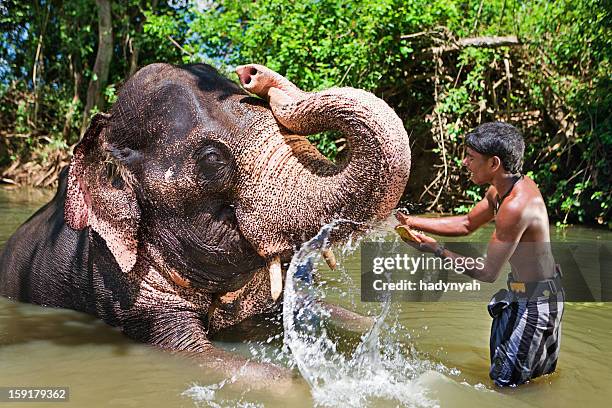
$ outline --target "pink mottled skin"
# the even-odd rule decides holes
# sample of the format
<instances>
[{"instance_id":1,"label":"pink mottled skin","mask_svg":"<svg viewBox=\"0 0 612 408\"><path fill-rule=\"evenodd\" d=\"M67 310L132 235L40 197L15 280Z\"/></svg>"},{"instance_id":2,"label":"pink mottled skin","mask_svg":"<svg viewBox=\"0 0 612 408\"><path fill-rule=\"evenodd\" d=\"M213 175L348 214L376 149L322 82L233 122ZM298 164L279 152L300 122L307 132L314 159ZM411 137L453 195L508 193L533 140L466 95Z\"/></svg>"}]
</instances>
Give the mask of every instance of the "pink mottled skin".
<instances>
[{"instance_id":1,"label":"pink mottled skin","mask_svg":"<svg viewBox=\"0 0 612 408\"><path fill-rule=\"evenodd\" d=\"M96 315L134 339L195 357L202 364L232 375L244 365L243 359L214 348L210 340L217 332L258 314L279 313L281 302L271 296L271 262L288 262L297 247L318 233L321 226L337 219L352 220L333 232L331 242L339 242L368 223L386 218L400 199L408 179L410 164L408 137L402 123L387 104L370 93L352 88L334 88L317 92L304 92L278 73L260 65L247 65L236 68L243 88L265 100L254 98L204 64L180 66L153 64L143 68L126 82L109 114L96 115L81 142L76 146L69 170L63 173L56 197L28 221L11 237L0 257L0 294L14 299L49 306L70 308ZM338 164L328 160L303 136L328 130L340 131L348 140L350 153ZM242 373L265 384L291 376L279 367L249 363ZM344 309L330 305L330 312L347 327L362 327L370 322Z\"/></svg>"},{"instance_id":2,"label":"pink mottled skin","mask_svg":"<svg viewBox=\"0 0 612 408\"><path fill-rule=\"evenodd\" d=\"M337 88L311 93L302 91L281 75L261 65L244 65L236 69L244 88L269 101L275 119L289 131L303 136L327 130L338 130L346 137L352 150L347 161L334 165L316 153L302 154L303 159L292 161L291 150L312 150L312 146L303 139L293 145L287 142L287 136L273 132L266 142L275 154L266 156L267 167L255 171L271 183L252 186L245 193L245 198L257 202L252 211L243 211L239 205L236 212L239 220L252 226L245 234L261 255L266 257L291 250L296 245L287 237L303 235L313 236L322 224L340 218L363 223L386 218L400 199L408 178L410 166L410 152L407 135L402 122L386 103L368 92L351 88ZM269 208L282 208L290 211L269 214ZM316 166L322 170L316 173L308 168ZM286 186L293 186L285 195ZM278 190L281 194L268 194ZM278 231L286 232L279 236Z\"/></svg>"},{"instance_id":3,"label":"pink mottled skin","mask_svg":"<svg viewBox=\"0 0 612 408\"><path fill-rule=\"evenodd\" d=\"M293 103L305 98L307 95L284 77L262 65L254 64L250 64L237 67L236 72L244 89L268 101L273 109L277 109L286 104Z\"/></svg>"}]
</instances>

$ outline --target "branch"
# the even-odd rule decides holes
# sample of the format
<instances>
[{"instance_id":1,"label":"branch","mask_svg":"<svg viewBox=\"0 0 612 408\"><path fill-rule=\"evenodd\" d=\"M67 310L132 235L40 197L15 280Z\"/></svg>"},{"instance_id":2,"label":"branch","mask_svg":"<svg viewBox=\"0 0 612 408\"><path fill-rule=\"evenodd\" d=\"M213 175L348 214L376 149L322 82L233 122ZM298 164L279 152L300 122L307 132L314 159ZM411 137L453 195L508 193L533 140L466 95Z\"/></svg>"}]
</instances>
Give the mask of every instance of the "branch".
<instances>
[{"instance_id":1,"label":"branch","mask_svg":"<svg viewBox=\"0 0 612 408\"><path fill-rule=\"evenodd\" d=\"M522 44L516 36L507 36L503 37L477 37L460 39L453 44L449 45L431 48L434 54L439 54L447 52L454 51L469 47L486 48L495 48L505 46L518 46Z\"/></svg>"},{"instance_id":2,"label":"branch","mask_svg":"<svg viewBox=\"0 0 612 408\"><path fill-rule=\"evenodd\" d=\"M184 53L190 56L191 58L193 55L193 54L186 50L179 44L169 35L168 34L168 38L172 43L172 44Z\"/></svg>"},{"instance_id":3,"label":"branch","mask_svg":"<svg viewBox=\"0 0 612 408\"><path fill-rule=\"evenodd\" d=\"M421 31L423 32L419 32L405 35L401 35L400 39L405 40L415 38L422 36L428 35L432 34L428 31Z\"/></svg>"}]
</instances>

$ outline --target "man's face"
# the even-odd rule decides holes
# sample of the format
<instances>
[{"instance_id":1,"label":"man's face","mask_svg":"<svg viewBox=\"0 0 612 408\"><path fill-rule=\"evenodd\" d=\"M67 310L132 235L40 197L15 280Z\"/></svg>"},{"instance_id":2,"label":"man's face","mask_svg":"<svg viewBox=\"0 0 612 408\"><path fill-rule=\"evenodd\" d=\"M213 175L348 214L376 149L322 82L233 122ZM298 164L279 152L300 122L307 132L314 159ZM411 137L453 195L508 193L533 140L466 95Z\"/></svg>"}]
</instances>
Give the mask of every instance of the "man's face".
<instances>
[{"instance_id":1,"label":"man's face","mask_svg":"<svg viewBox=\"0 0 612 408\"><path fill-rule=\"evenodd\" d=\"M466 155L462 163L470 171L471 175L470 179L477 185L490 184L496 167L494 158L477 152L469 147L466 147Z\"/></svg>"}]
</instances>

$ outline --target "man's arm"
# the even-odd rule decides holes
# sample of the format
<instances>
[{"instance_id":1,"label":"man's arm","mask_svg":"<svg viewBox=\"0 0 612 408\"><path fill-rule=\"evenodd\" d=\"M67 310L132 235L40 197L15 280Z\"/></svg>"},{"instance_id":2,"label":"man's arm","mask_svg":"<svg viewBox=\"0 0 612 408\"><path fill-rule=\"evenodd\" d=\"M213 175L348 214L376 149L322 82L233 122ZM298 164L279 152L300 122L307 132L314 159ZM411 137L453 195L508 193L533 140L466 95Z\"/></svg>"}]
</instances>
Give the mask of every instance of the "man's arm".
<instances>
[{"instance_id":1,"label":"man's arm","mask_svg":"<svg viewBox=\"0 0 612 408\"><path fill-rule=\"evenodd\" d=\"M514 252L526 227L526 225L521 208L517 205L511 205L508 202L505 207L498 215L496 222L496 228L491 239L488 244L486 258L483 268L478 268L476 263L472 263L475 267L464 270L463 274L485 282L494 282L499 276L505 263L507 262ZM464 256L443 248L432 238L424 234L416 233L417 237L421 240L421 244L413 244L414 247L426 252L433 252L442 257L452 259L456 262L459 258L465 258ZM468 265L464 260L461 264Z\"/></svg>"},{"instance_id":2,"label":"man's arm","mask_svg":"<svg viewBox=\"0 0 612 408\"><path fill-rule=\"evenodd\" d=\"M412 216L408 216L398 211L396 217L400 223L414 229L443 236L464 236L469 234L484 224L492 220L494 216L492 202L493 186L487 192L485 198L476 204L474 208L466 215L435 218L427 218Z\"/></svg>"},{"instance_id":3,"label":"man's arm","mask_svg":"<svg viewBox=\"0 0 612 408\"><path fill-rule=\"evenodd\" d=\"M505 263L507 262L514 252L526 228L522 210L517 204L508 202L505 206L499 213L496 220L496 228L488 244L485 263L482 269L475 268L465 270L464 274L479 280L486 282L495 282L499 276ZM441 256L455 259L464 257L463 256L447 250L441 251Z\"/></svg>"}]
</instances>

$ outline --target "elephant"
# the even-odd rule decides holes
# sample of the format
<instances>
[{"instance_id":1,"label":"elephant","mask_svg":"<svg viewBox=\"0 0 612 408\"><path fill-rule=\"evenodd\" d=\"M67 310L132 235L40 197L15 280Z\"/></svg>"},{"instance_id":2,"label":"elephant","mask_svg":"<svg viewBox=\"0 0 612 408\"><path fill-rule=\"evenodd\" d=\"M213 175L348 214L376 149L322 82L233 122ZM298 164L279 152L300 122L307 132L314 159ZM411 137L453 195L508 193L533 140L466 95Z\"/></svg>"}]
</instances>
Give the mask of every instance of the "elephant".
<instances>
[{"instance_id":1,"label":"elephant","mask_svg":"<svg viewBox=\"0 0 612 408\"><path fill-rule=\"evenodd\" d=\"M401 120L386 103L369 92L346 87L306 93L278 73L255 63L236 68L241 86L221 75L215 68L205 64L176 65L157 63L143 67L124 83L109 113L97 113L75 149L69 166L62 171L56 196L21 226L8 241L0 257L0 294L11 299L52 307L68 308L94 315L134 340L177 352L192 355L209 365L233 371L243 360L213 346L212 335L255 315L278 312L288 262L302 243L316 235L322 225L337 219L352 220L334 231L329 243L341 242L365 223L386 218L396 206L406 187L410 169L409 139ZM304 136L330 130L341 132L348 141L350 151L337 164L324 157ZM281 373L270 368L270 379Z\"/></svg>"}]
</instances>

